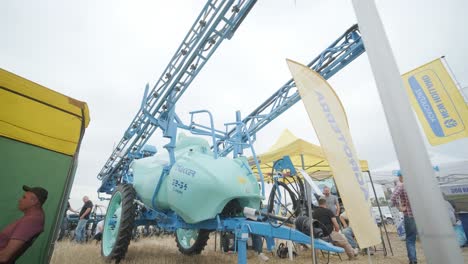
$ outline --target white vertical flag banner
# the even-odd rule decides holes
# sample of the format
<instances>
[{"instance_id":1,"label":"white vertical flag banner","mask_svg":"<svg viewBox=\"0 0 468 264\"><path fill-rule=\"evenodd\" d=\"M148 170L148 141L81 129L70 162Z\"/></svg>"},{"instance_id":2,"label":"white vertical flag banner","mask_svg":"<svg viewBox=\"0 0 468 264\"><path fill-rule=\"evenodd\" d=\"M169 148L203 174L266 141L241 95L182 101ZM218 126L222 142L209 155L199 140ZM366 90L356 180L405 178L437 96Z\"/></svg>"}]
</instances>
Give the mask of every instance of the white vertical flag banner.
<instances>
[{"instance_id":1,"label":"white vertical flag banner","mask_svg":"<svg viewBox=\"0 0 468 264\"><path fill-rule=\"evenodd\" d=\"M367 185L361 173L359 163L349 130L346 114L339 99L334 91L325 79L314 71L303 65L291 60L287 60L288 66L297 86L300 95L317 135L324 153L330 165L336 183L356 238L361 248L366 248L380 243L381 239L380 232L372 216Z\"/></svg>"},{"instance_id":2,"label":"white vertical flag banner","mask_svg":"<svg viewBox=\"0 0 468 264\"><path fill-rule=\"evenodd\" d=\"M454 230L450 223L448 214L432 208L445 208L440 188L437 183L435 175L414 116L395 60L383 25L378 13L375 0L352 0L353 5L374 77L383 107L402 172L405 176L405 187L408 194L420 239L422 243L427 262L431 264L449 263L453 264L464 263L461 251L456 242Z\"/></svg>"}]
</instances>

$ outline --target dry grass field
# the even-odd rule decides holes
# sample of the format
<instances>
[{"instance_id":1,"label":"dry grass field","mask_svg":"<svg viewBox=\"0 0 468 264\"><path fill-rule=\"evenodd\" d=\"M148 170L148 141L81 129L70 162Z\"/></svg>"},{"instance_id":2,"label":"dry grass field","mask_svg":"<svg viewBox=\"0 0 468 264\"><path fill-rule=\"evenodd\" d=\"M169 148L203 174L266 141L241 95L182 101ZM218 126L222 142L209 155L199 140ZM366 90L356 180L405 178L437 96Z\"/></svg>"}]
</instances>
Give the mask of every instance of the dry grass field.
<instances>
[{"instance_id":1,"label":"dry grass field","mask_svg":"<svg viewBox=\"0 0 468 264\"><path fill-rule=\"evenodd\" d=\"M204 264L237 263L237 255L219 252L219 246L215 252L214 247L214 236L211 236L207 246L201 255L191 257L185 256L178 252L174 237L170 236L143 239L131 243L125 259L120 262L126 264L179 263L185 263L189 264L196 263ZM76 264L106 263L100 254L100 246L92 242L82 245L67 241L56 243L51 262L53 264L61 264L65 263ZM377 247L378 251L371 257L370 262L367 255L358 257L358 260L348 261L345 254L342 254L342 261L336 256L331 256L330 263L335 263L366 264L364 263L387 264L393 263L400 264L407 264L406 251L404 241L400 241L394 233L389 234L394 255L384 256L383 251L379 251L382 247ZM299 256L295 258L294 263L312 263L311 252L298 249L297 252ZM287 259L281 259L266 252L270 259L267 263L292 263ZM420 242L417 242L418 263L426 263L422 250ZM248 263L262 263L253 252L248 251ZM468 261L468 248L463 248L463 254L466 261ZM326 259L320 255L318 263L326 263Z\"/></svg>"}]
</instances>

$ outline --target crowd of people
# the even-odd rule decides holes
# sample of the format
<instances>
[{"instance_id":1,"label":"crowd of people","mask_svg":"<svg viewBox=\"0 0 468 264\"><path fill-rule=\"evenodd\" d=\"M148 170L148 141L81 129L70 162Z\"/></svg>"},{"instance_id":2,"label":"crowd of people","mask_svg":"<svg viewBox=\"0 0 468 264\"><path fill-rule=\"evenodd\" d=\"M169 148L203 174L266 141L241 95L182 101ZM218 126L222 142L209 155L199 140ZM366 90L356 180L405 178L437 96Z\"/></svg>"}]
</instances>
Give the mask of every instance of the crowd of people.
<instances>
[{"instance_id":1,"label":"crowd of people","mask_svg":"<svg viewBox=\"0 0 468 264\"><path fill-rule=\"evenodd\" d=\"M318 207L313 209L313 214L314 228L318 227L323 233L318 233L322 238L327 237L330 242L344 249L350 260L355 259L360 251L359 246L355 238L346 212L344 208L340 208L338 197L330 193L330 187L323 187L323 196L318 197ZM403 182L403 175L399 172L397 182L390 199L390 205L396 207L402 214L405 233L405 242L409 264L414 264L418 263L416 251L417 229L410 202L405 188ZM447 208L447 213L451 221L452 225L456 226L458 222L455 214L455 210L452 204L445 199L445 203ZM364 248L361 253L375 254L372 248ZM296 227L309 235L310 229L301 230L301 227L308 225L298 225L296 221ZM461 247L466 242L466 238L460 244ZM297 220L304 221L302 218Z\"/></svg>"},{"instance_id":2,"label":"crowd of people","mask_svg":"<svg viewBox=\"0 0 468 264\"><path fill-rule=\"evenodd\" d=\"M48 191L41 187L35 187L23 186L24 195L18 200L18 209L23 212L23 216L5 227L0 233L0 263L9 263L23 253L44 230L45 216L42 207L48 196ZM323 187L323 196L318 197L318 206L314 206L312 214L314 226L314 234L316 228L320 230L320 238L326 239L337 246L342 247L350 260L356 259L360 250L345 210L341 207L337 196L331 194L329 187ZM416 247L417 231L416 225L408 195L403 183L403 176L400 172L398 181L390 199L390 204L398 208L402 212L406 239L407 256L410 264L417 263ZM62 239L65 230L68 226L67 211L78 214L79 219L75 231L75 243L85 243L87 225L94 205L87 195L81 199L83 204L80 210L74 210L68 201L61 227L61 231L58 240ZM263 237L256 235L252 235L253 249L262 261L268 261L268 257L263 252ZM98 243L102 238L104 219L95 224L94 238ZM298 225L297 222L310 221L306 216L297 218L296 223L296 229L310 235L310 229L304 228L309 225ZM446 200L448 214L454 226L457 221L453 206ZM368 253L367 249L363 249L364 253Z\"/></svg>"},{"instance_id":3,"label":"crowd of people","mask_svg":"<svg viewBox=\"0 0 468 264\"><path fill-rule=\"evenodd\" d=\"M24 193L23 197L19 200L18 207L24 214L24 216L6 227L0 233L0 263L5 263L29 246L32 242L44 229L44 225L45 219L42 207L48 196L48 192L44 189L40 187L33 187L23 186ZM337 197L331 194L329 189L325 188L323 197L318 200L319 207L314 209L313 217L321 223L324 235L330 237L336 245L344 248L346 253L350 259L354 259L357 254L357 247L356 243L352 238L352 232L342 232L349 235L343 235L337 220L339 215L340 209ZM73 209L68 202L67 206L61 227L63 230L68 224L66 214L69 210L74 213L78 213L79 219L78 223L75 229L75 242L80 243L85 242L86 233L86 228L93 206L88 196L83 196L83 205L80 211ZM259 258L264 261L268 261L268 257L262 252L263 248L263 237L254 234L252 237L254 251L258 254ZM104 221L100 221L96 227L96 233L94 237L97 241L101 241ZM349 226L348 228L343 230L350 230ZM345 218L345 215L340 216Z\"/></svg>"}]
</instances>

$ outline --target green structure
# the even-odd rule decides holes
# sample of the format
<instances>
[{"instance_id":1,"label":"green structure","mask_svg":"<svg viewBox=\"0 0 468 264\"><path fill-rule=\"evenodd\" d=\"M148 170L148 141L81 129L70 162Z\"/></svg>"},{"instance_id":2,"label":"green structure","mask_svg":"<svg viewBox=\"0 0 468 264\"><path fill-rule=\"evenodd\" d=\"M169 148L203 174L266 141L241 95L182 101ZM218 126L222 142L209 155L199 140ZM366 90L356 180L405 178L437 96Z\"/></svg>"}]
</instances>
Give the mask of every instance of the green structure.
<instances>
[{"instance_id":1,"label":"green structure","mask_svg":"<svg viewBox=\"0 0 468 264\"><path fill-rule=\"evenodd\" d=\"M53 251L56 233L61 222L63 216L76 169L79 147L89 120L89 113L86 103L70 98L13 74L4 70L0 69L0 166L1 170L0 183L0 207L2 214L0 221L0 229L23 215L17 208L19 199L23 194L22 185L35 186L40 186L48 190L49 196L43 207L46 218L44 231L20 259L16 263L48 263Z\"/></svg>"}]
</instances>

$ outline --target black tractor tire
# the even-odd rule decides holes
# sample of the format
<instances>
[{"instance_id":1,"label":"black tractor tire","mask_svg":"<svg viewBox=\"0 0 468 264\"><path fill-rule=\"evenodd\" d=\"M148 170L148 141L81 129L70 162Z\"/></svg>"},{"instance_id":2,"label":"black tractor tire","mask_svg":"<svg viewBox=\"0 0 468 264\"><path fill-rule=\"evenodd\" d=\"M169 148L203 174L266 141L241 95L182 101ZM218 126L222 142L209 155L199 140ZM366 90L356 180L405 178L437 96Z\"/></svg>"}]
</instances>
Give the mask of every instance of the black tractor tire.
<instances>
[{"instance_id":1,"label":"black tractor tire","mask_svg":"<svg viewBox=\"0 0 468 264\"><path fill-rule=\"evenodd\" d=\"M177 245L178 248L181 253L185 255L196 255L201 253L204 249L207 244L209 237L210 230L200 229L193 229L190 231L198 232L198 235L195 240L194 243L188 246L187 245L183 245L182 241L183 237L179 237L179 233L177 230L175 233L175 238Z\"/></svg>"},{"instance_id":2,"label":"black tractor tire","mask_svg":"<svg viewBox=\"0 0 468 264\"><path fill-rule=\"evenodd\" d=\"M135 213L136 208L134 201L136 193L132 185L128 184L120 184L115 190L109 203L109 207L114 199L121 199L120 206L120 216L117 216L120 220L119 230L116 230L115 241L113 245L111 245L112 249L108 252L110 250L103 248L108 246L106 241L110 240L106 236L112 234L106 230L106 226L109 222L108 216L111 218L118 214L117 209L113 215L106 213L105 223L101 245L101 253L105 260L110 262L114 260L118 264L125 256L130 242L132 238L132 232L134 227Z\"/></svg>"}]
</instances>

